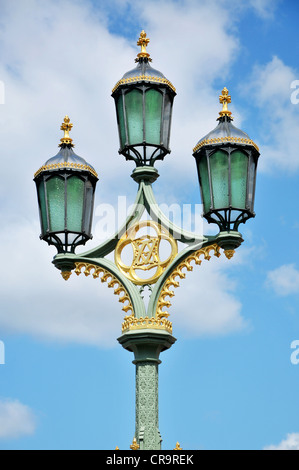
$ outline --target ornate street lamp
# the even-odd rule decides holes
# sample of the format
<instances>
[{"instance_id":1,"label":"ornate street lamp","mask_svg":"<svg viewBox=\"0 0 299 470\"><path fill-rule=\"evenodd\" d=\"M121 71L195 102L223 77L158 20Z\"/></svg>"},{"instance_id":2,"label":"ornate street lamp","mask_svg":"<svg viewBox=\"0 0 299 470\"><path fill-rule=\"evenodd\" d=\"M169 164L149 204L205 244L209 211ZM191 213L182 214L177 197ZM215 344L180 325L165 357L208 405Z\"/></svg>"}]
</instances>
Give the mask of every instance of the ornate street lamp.
<instances>
[{"instance_id":1,"label":"ornate street lamp","mask_svg":"<svg viewBox=\"0 0 299 470\"><path fill-rule=\"evenodd\" d=\"M74 153L72 140L68 134L73 125L67 115L60 129L64 131L64 136L59 144L60 150L57 155L49 159L34 175L38 197L41 228L40 238L55 246L59 253L74 252L76 246L84 244L92 238L91 229L95 189L98 179L94 168L83 159Z\"/></svg>"},{"instance_id":2,"label":"ornate street lamp","mask_svg":"<svg viewBox=\"0 0 299 470\"><path fill-rule=\"evenodd\" d=\"M62 127L65 132L58 155L49 160L35 175L39 203L42 232L41 238L58 247L58 253L52 262L61 272L66 281L73 272L98 279L107 284L119 298L125 314L119 343L128 351L133 352L136 369L136 423L134 439L130 448L134 450L160 450L162 440L159 429L158 408L158 370L161 352L167 350L175 343L168 311L175 289L193 267L214 256L219 257L222 251L229 260L243 240L238 230L239 225L254 216L254 196L257 162L259 155L258 149L247 135L233 126L231 114L227 107L230 97L224 88L220 100L223 104L217 128L200 141L194 148L204 209L204 215L209 222L216 223L220 230L216 236L208 236L188 232L172 223L161 211L155 199L152 187L159 175L153 163L170 152L169 142L172 108L175 90L172 84L159 72L150 66L150 57L146 50L149 40L143 30L137 44L142 47L137 59L137 67L123 76L113 89L112 95L115 101L120 143L120 153L137 164L132 176L139 186L135 203L123 226L116 234L94 249L81 254L75 254L75 247L89 239L94 195L97 176L93 168L82 159L74 154L68 132L72 128L67 117ZM150 296L147 306L142 297L145 285L150 290ZM129 247L132 256L129 261L122 253ZM160 246L166 243L169 248L167 256ZM114 253L114 262L107 258L109 253ZM178 242L185 245L179 252ZM176 450L182 449L177 442ZM144 214L148 217L141 221Z\"/></svg>"},{"instance_id":3,"label":"ornate street lamp","mask_svg":"<svg viewBox=\"0 0 299 470\"><path fill-rule=\"evenodd\" d=\"M214 223L218 225L221 232L237 231L240 224L255 216L254 209L254 200L257 164L259 156L259 149L246 133L233 126L231 113L226 105L231 102L231 97L225 87L218 100L223 104L223 108L219 115L217 127L199 141L193 151L196 161L205 217L209 223Z\"/></svg>"},{"instance_id":4,"label":"ornate street lamp","mask_svg":"<svg viewBox=\"0 0 299 470\"><path fill-rule=\"evenodd\" d=\"M153 165L156 160L162 160L166 154L170 153L169 144L173 100L176 93L174 86L165 77L162 73L150 66L152 60L146 48L149 42L146 33L142 31L137 45L141 46L141 50L136 59L137 67L126 73L117 83L112 91L112 95L115 101L120 143L119 153L125 156L127 160L134 160L137 166Z\"/></svg>"}]
</instances>

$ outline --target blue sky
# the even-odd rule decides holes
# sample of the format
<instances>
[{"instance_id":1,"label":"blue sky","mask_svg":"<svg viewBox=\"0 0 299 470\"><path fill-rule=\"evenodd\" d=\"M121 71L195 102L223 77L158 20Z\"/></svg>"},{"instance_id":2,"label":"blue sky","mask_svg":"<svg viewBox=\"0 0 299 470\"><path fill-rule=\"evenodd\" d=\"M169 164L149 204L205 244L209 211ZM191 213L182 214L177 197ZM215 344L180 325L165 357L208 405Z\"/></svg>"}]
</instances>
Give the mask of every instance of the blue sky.
<instances>
[{"instance_id":1,"label":"blue sky","mask_svg":"<svg viewBox=\"0 0 299 470\"><path fill-rule=\"evenodd\" d=\"M145 29L151 41L149 47L154 67L162 71L178 90L174 105L170 155L157 165L160 177L154 188L158 203L191 204L195 212L200 196L192 150L200 138L214 128L220 107L218 96L225 85L230 91L235 125L248 133L260 148L255 210L257 216L240 229L245 241L230 262L223 257L204 262L185 278L177 290L169 313L177 343L161 355L160 378L160 428L164 449L172 449L178 440L183 449L299 449L299 364L292 343L299 339L299 219L297 207L299 168L299 92L298 35L299 8L296 0L206 1L196 0L136 2L132 0L88 1L0 0L0 80L5 92L0 107L1 190L0 207L2 220L0 238L2 248L0 338L5 347L5 364L0 364L0 449L122 449L128 449L134 436L134 399L135 373L131 355L118 344L123 314L120 305L107 287L89 278L72 276L66 284L51 263L55 250L39 240L40 232L33 173L49 158L57 153L62 119L67 113L74 124L72 131L76 152L90 162L99 174L93 232L95 238L85 247L90 248L101 242L101 204L117 205L119 195L133 203L137 187L130 176L134 166L118 154L118 138L111 90L124 73L134 67L140 30ZM204 233L216 233L214 228L204 223Z\"/></svg>"}]
</instances>

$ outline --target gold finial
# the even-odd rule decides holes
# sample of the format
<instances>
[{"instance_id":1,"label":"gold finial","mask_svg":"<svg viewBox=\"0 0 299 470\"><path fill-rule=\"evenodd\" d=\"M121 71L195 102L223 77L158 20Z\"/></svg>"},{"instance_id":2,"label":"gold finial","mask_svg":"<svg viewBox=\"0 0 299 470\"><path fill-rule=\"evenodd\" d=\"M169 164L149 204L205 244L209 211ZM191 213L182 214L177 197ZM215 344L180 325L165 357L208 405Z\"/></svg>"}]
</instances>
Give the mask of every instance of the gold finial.
<instances>
[{"instance_id":1,"label":"gold finial","mask_svg":"<svg viewBox=\"0 0 299 470\"><path fill-rule=\"evenodd\" d=\"M223 106L222 112L221 110L219 113L220 117L227 116L228 116L232 119L233 119L231 115L232 114L228 109L227 105L229 104L227 103L231 103L231 97L226 87L224 87L222 91L222 93L219 97L219 101Z\"/></svg>"},{"instance_id":2,"label":"gold finial","mask_svg":"<svg viewBox=\"0 0 299 470\"><path fill-rule=\"evenodd\" d=\"M137 442L136 438L134 437L132 444L130 447L131 450L139 450L140 448L140 447Z\"/></svg>"},{"instance_id":3,"label":"gold finial","mask_svg":"<svg viewBox=\"0 0 299 470\"><path fill-rule=\"evenodd\" d=\"M64 280L67 281L70 277L72 273L71 271L61 271L61 274Z\"/></svg>"},{"instance_id":4,"label":"gold finial","mask_svg":"<svg viewBox=\"0 0 299 470\"><path fill-rule=\"evenodd\" d=\"M71 145L73 148L72 140L69 135L69 131L72 129L73 125L74 124L70 123L70 118L66 115L60 129L64 131L64 137L61 139L61 143L58 145L61 146L64 144Z\"/></svg>"},{"instance_id":5,"label":"gold finial","mask_svg":"<svg viewBox=\"0 0 299 470\"><path fill-rule=\"evenodd\" d=\"M176 448L175 446L174 450L182 450L182 447L181 449L180 445L178 441L176 444Z\"/></svg>"},{"instance_id":6,"label":"gold finial","mask_svg":"<svg viewBox=\"0 0 299 470\"><path fill-rule=\"evenodd\" d=\"M147 58L151 62L150 55L146 50L146 46L147 47L150 41L150 40L147 36L144 30L140 33L139 41L138 39L137 44L139 46L141 46L141 52L137 55L136 62L138 62L140 58Z\"/></svg>"}]
</instances>

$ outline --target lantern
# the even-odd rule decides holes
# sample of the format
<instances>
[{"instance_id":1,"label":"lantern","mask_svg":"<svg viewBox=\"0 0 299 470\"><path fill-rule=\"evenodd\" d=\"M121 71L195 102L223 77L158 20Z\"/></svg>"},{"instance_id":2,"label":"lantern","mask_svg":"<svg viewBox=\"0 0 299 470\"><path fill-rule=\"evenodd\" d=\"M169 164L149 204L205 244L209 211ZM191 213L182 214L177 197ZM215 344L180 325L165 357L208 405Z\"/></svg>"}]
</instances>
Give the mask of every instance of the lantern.
<instances>
[{"instance_id":1,"label":"lantern","mask_svg":"<svg viewBox=\"0 0 299 470\"><path fill-rule=\"evenodd\" d=\"M224 88L219 98L223 108L218 119L218 126L198 142L193 151L196 161L200 186L203 205L203 215L209 223L216 223L221 231L237 231L240 224L255 216L254 209L254 202L257 164L259 156L259 149L246 133L233 126L231 113L226 106L231 102L231 98L226 88Z\"/></svg>"},{"instance_id":2,"label":"lantern","mask_svg":"<svg viewBox=\"0 0 299 470\"><path fill-rule=\"evenodd\" d=\"M95 169L83 159L74 153L72 141L68 134L73 125L67 115L60 129L64 131L64 136L61 140L59 153L47 161L34 175L34 180L36 184L38 198L41 228L40 238L47 241L49 245L55 245L59 253L74 252L76 246L85 244L87 240L92 239L91 230L95 188L98 180Z\"/></svg>"},{"instance_id":3,"label":"lantern","mask_svg":"<svg viewBox=\"0 0 299 470\"><path fill-rule=\"evenodd\" d=\"M126 159L135 161L137 166L153 165L156 160L163 160L164 156L170 152L169 145L173 99L176 94L175 89L162 73L150 66L151 59L146 50L149 40L143 30L136 45L141 46L141 50L136 59L137 67L127 73L117 82L111 94L115 101L120 143L119 153L124 155Z\"/></svg>"}]
</instances>

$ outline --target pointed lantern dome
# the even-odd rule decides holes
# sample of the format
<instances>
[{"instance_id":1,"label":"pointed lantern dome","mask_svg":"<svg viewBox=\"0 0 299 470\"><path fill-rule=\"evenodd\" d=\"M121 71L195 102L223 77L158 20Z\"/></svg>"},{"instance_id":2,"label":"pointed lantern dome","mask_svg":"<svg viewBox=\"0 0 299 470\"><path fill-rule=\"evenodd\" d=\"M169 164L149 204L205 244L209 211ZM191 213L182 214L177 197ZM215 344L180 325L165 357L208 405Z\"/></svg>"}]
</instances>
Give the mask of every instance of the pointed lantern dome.
<instances>
[{"instance_id":1,"label":"pointed lantern dome","mask_svg":"<svg viewBox=\"0 0 299 470\"><path fill-rule=\"evenodd\" d=\"M137 66L132 70L126 73L117 83L111 93L115 101L120 143L119 153L125 156L126 160L134 160L137 166L153 165L156 160L162 160L166 154L170 153L169 145L173 100L176 94L176 90L169 80L159 71L151 67L150 63L152 59L146 49L149 41L143 30L136 45L141 46L141 51L136 57Z\"/></svg>"},{"instance_id":2,"label":"pointed lantern dome","mask_svg":"<svg viewBox=\"0 0 299 470\"><path fill-rule=\"evenodd\" d=\"M35 173L34 178L37 189L41 228L40 238L55 246L59 252L74 252L76 245L85 244L91 237L91 227L95 189L98 178L95 169L83 159L74 153L72 140L68 134L73 126L68 116L65 116L61 129L65 133L59 144L60 149L57 155L51 158Z\"/></svg>"},{"instance_id":3,"label":"pointed lantern dome","mask_svg":"<svg viewBox=\"0 0 299 470\"><path fill-rule=\"evenodd\" d=\"M250 218L255 216L254 209L254 201L257 163L260 154L257 146L246 133L232 125L233 119L227 105L232 101L226 87L218 98L223 107L219 114L217 127L199 141L193 150L193 155L196 161L203 205L203 214L209 223L216 223L222 231L237 231L240 223L244 223Z\"/></svg>"}]
</instances>

